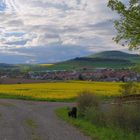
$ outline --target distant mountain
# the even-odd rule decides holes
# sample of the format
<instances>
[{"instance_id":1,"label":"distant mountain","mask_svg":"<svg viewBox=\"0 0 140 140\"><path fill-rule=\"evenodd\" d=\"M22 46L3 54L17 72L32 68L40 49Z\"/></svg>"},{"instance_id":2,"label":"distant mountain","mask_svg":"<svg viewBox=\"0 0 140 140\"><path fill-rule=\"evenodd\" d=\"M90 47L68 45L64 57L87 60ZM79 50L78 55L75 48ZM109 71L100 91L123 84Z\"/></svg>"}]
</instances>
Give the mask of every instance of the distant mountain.
<instances>
[{"instance_id":1,"label":"distant mountain","mask_svg":"<svg viewBox=\"0 0 140 140\"><path fill-rule=\"evenodd\" d=\"M131 54L119 51L105 51L100 53L99 53L88 56L90 58L108 58L115 59L113 58L118 59L123 59L134 58L138 58L140 57L136 54Z\"/></svg>"},{"instance_id":2,"label":"distant mountain","mask_svg":"<svg viewBox=\"0 0 140 140\"><path fill-rule=\"evenodd\" d=\"M106 51L92 55L88 56L90 58L103 58L116 59L120 59L127 60L133 63L137 63L135 64L139 63L140 65L140 56L136 54L131 54L119 51Z\"/></svg>"},{"instance_id":3,"label":"distant mountain","mask_svg":"<svg viewBox=\"0 0 140 140\"><path fill-rule=\"evenodd\" d=\"M13 68L15 66L11 64L0 63L0 69L7 68Z\"/></svg>"},{"instance_id":4,"label":"distant mountain","mask_svg":"<svg viewBox=\"0 0 140 140\"><path fill-rule=\"evenodd\" d=\"M119 51L107 51L103 52L91 55L90 56L77 58L63 62L57 63L47 68L51 70L53 69L58 70L72 70L76 69L77 70L85 68L91 68L89 69L98 68L126 68L131 67L138 63L140 64L140 56L139 56L135 54L131 54Z\"/></svg>"},{"instance_id":5,"label":"distant mountain","mask_svg":"<svg viewBox=\"0 0 140 140\"><path fill-rule=\"evenodd\" d=\"M47 66L49 65L35 64L12 64L0 63L0 72L10 72L8 71L14 72L18 72L16 71L20 72L19 71L23 73L23 72L34 71L43 71L47 70Z\"/></svg>"},{"instance_id":6,"label":"distant mountain","mask_svg":"<svg viewBox=\"0 0 140 140\"><path fill-rule=\"evenodd\" d=\"M38 71L55 70L79 70L87 68L87 69L102 68L112 68L116 69L121 68L127 68L137 65L135 64L140 64L140 56L135 54L131 54L119 51L106 51L99 53L88 56L82 57L80 57L66 61L53 64L54 65L42 64L22 64L16 65L6 64L0 63L0 70L5 69L3 70L8 69L12 70L14 69L18 69L21 71Z\"/></svg>"}]
</instances>

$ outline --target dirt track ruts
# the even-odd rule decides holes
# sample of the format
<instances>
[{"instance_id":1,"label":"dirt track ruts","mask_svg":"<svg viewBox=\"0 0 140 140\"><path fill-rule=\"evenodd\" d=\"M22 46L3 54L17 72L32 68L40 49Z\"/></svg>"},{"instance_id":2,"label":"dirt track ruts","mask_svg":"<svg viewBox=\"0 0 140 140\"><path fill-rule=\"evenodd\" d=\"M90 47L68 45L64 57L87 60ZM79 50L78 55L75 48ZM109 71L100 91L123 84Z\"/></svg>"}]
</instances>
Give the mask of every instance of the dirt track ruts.
<instances>
[{"instance_id":1,"label":"dirt track ruts","mask_svg":"<svg viewBox=\"0 0 140 140\"><path fill-rule=\"evenodd\" d=\"M58 118L55 114L54 110L59 107L68 106L72 106L73 104L72 103L42 102L27 101L17 100L4 99L0 99L0 140L89 140L91 139L85 136L80 132L76 129Z\"/></svg>"}]
</instances>

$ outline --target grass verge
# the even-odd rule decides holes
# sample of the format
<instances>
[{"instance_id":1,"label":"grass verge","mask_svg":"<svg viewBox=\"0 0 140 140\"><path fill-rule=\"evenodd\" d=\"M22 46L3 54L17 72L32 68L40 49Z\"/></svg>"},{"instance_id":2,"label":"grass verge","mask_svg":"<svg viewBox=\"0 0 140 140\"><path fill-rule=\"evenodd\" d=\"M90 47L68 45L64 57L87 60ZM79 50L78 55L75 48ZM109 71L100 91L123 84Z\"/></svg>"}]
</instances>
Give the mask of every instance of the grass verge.
<instances>
[{"instance_id":1,"label":"grass verge","mask_svg":"<svg viewBox=\"0 0 140 140\"><path fill-rule=\"evenodd\" d=\"M90 136L93 140L140 140L140 135L137 134L137 135L134 134L129 132L125 132L121 129L117 128L106 127L96 126L92 124L88 121L84 119L79 118L77 119L73 119L68 117L67 112L67 108L59 108L61 109L57 109L56 112L57 116L70 124L76 127L86 135Z\"/></svg>"},{"instance_id":2,"label":"grass verge","mask_svg":"<svg viewBox=\"0 0 140 140\"><path fill-rule=\"evenodd\" d=\"M42 101L57 102L73 102L77 99L75 98L65 98L67 99L63 98L65 99L53 98L36 98L31 96L19 95L14 94L16 95L12 94L14 95L9 94L5 93L7 94L1 93L0 94L0 99L15 99L22 100L37 101Z\"/></svg>"}]
</instances>

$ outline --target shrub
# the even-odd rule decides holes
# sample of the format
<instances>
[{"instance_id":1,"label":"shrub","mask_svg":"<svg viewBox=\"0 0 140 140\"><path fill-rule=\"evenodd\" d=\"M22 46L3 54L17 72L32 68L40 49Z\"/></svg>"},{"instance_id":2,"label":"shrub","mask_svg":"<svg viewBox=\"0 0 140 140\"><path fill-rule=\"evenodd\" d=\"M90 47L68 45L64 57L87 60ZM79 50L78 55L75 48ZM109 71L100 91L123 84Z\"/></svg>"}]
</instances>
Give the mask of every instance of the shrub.
<instances>
[{"instance_id":1,"label":"shrub","mask_svg":"<svg viewBox=\"0 0 140 140\"><path fill-rule=\"evenodd\" d=\"M106 113L106 118L109 118L105 120L108 122L105 124L118 126L120 127L121 125L121 127L125 126L125 122L126 124L125 119L126 113L125 115L123 104L114 104L116 105L111 105L109 110L107 114Z\"/></svg>"},{"instance_id":2,"label":"shrub","mask_svg":"<svg viewBox=\"0 0 140 140\"><path fill-rule=\"evenodd\" d=\"M111 107L110 111L107 114L106 124L117 126L126 130L130 130L137 133L138 132L140 132L140 110L139 106L140 104L138 103L134 103L136 104L117 104Z\"/></svg>"},{"instance_id":3,"label":"shrub","mask_svg":"<svg viewBox=\"0 0 140 140\"><path fill-rule=\"evenodd\" d=\"M126 118L125 118L127 123L126 126L126 128L132 130L134 132L140 132L140 103L136 103L138 104L127 105L125 108L125 113L126 111L125 115L126 113Z\"/></svg>"},{"instance_id":4,"label":"shrub","mask_svg":"<svg viewBox=\"0 0 140 140\"><path fill-rule=\"evenodd\" d=\"M78 103L79 115L84 116L86 111L86 109L91 108L91 107L94 108L98 108L99 106L99 101L97 97L97 96L92 93L88 91L83 91L83 92L79 94L78 99Z\"/></svg>"},{"instance_id":5,"label":"shrub","mask_svg":"<svg viewBox=\"0 0 140 140\"><path fill-rule=\"evenodd\" d=\"M88 91L83 91L78 97L78 105L79 115L90 121L92 123L96 125L107 126L109 127L112 126L118 127L128 131L132 131L136 133L140 133L140 102L134 103L127 103L119 102L115 104L106 103L102 104L101 104L100 100L98 100L97 96L96 96Z\"/></svg>"},{"instance_id":6,"label":"shrub","mask_svg":"<svg viewBox=\"0 0 140 140\"><path fill-rule=\"evenodd\" d=\"M105 125L105 114L99 109L91 107L90 107L88 108L87 108L84 115L85 117L85 119L89 120L92 124L104 126L102 125Z\"/></svg>"},{"instance_id":7,"label":"shrub","mask_svg":"<svg viewBox=\"0 0 140 140\"><path fill-rule=\"evenodd\" d=\"M121 85L121 89L120 92L124 95L132 94L136 94L140 92L140 88L138 84L134 82L128 82L128 83Z\"/></svg>"}]
</instances>

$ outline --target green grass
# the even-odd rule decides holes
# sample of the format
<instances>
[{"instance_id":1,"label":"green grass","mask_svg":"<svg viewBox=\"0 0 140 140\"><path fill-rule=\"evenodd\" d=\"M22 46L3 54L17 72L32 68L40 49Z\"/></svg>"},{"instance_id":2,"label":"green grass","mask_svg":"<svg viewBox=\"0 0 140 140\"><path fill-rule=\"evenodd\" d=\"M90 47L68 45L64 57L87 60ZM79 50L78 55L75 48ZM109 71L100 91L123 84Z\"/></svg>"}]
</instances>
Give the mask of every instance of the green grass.
<instances>
[{"instance_id":1,"label":"green grass","mask_svg":"<svg viewBox=\"0 0 140 140\"><path fill-rule=\"evenodd\" d=\"M42 101L57 102L73 102L77 99L75 98L67 98L69 99L65 98L67 99L63 98L65 99L53 98L38 98L30 96L18 95L14 94L16 95L12 94L12 96L9 92L9 94L5 93L7 94L0 93L0 99L16 99L21 100L36 101Z\"/></svg>"},{"instance_id":2,"label":"green grass","mask_svg":"<svg viewBox=\"0 0 140 140\"><path fill-rule=\"evenodd\" d=\"M140 140L140 135L136 135L132 133L126 132L121 129L117 128L106 127L96 126L92 124L88 121L80 118L76 119L69 118L67 115L67 109L65 108L61 108L56 110L56 113L58 116L60 118L72 125L79 129L81 131L86 135L90 136L93 140Z\"/></svg>"}]
</instances>

